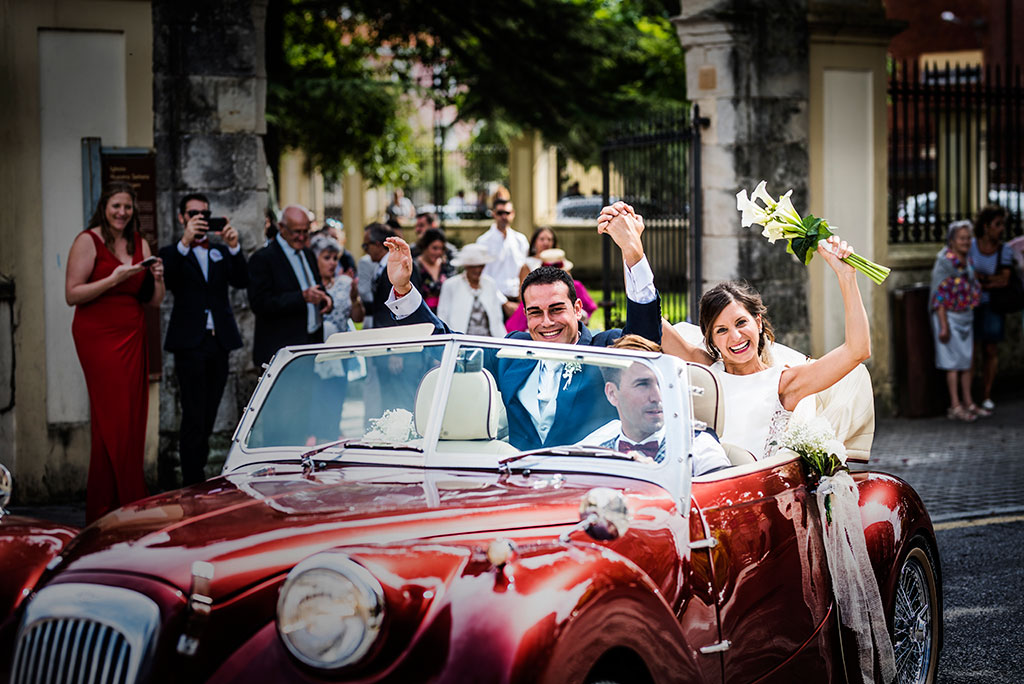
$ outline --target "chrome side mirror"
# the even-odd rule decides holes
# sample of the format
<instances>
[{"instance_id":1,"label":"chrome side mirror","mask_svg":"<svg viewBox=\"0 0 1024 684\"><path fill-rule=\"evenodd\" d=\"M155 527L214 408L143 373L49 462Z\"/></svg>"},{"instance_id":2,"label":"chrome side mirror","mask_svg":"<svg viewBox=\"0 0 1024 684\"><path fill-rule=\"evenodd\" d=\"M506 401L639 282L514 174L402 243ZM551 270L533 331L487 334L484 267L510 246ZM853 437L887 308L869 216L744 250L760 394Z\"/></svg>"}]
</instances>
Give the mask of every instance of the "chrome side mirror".
<instances>
[{"instance_id":1,"label":"chrome side mirror","mask_svg":"<svg viewBox=\"0 0 1024 684\"><path fill-rule=\"evenodd\" d=\"M4 465L0 464L0 518L2 518L8 513L5 509L10 500L13 486L13 479L9 470Z\"/></svg>"},{"instance_id":2,"label":"chrome side mirror","mask_svg":"<svg viewBox=\"0 0 1024 684\"><path fill-rule=\"evenodd\" d=\"M605 541L615 540L624 535L628 531L631 517L624 497L620 491L603 487L589 490L581 500L580 511L580 527L596 540Z\"/></svg>"}]
</instances>

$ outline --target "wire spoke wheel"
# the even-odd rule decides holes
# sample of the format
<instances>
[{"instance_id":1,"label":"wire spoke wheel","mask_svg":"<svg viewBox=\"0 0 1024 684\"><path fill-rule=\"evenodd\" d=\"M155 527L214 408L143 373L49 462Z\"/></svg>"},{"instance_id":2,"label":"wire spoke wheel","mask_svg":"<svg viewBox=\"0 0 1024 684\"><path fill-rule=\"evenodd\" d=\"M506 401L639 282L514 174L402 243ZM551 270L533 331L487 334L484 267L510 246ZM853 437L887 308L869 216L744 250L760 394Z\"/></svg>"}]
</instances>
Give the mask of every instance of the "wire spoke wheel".
<instances>
[{"instance_id":1,"label":"wire spoke wheel","mask_svg":"<svg viewBox=\"0 0 1024 684\"><path fill-rule=\"evenodd\" d=\"M901 567L894 599L892 637L896 664L898 684L930 684L934 682L938 653L939 608L934 568L928 553L919 545L915 545L906 556Z\"/></svg>"}]
</instances>

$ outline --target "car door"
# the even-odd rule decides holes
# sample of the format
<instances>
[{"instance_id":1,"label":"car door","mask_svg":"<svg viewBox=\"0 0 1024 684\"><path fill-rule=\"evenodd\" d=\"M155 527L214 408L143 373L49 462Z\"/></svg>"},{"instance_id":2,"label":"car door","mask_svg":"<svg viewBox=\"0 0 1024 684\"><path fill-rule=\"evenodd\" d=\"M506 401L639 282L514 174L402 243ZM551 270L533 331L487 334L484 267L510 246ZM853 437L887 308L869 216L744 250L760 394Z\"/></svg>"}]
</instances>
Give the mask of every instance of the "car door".
<instances>
[{"instance_id":1,"label":"car door","mask_svg":"<svg viewBox=\"0 0 1024 684\"><path fill-rule=\"evenodd\" d=\"M798 458L775 457L769 461L741 466L693 480L692 497L710 534L717 542L709 551L719 616L721 641L713 651L721 652L724 682L750 682L769 675L767 681L790 681L796 671L804 681L831 681L829 645L831 623L824 624L832 600L831 583L822 541L821 524L813 492L808 491L803 467Z\"/></svg>"}]
</instances>

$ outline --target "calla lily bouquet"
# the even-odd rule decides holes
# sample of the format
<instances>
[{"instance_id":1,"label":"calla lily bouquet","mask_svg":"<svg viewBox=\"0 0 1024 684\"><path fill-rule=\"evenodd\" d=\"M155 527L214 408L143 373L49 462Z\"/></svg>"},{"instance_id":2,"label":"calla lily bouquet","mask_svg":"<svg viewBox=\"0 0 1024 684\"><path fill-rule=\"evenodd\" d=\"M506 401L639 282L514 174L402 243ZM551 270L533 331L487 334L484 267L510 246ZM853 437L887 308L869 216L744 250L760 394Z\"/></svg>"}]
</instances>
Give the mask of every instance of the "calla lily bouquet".
<instances>
[{"instance_id":1,"label":"calla lily bouquet","mask_svg":"<svg viewBox=\"0 0 1024 684\"><path fill-rule=\"evenodd\" d=\"M776 200L766 191L766 181L761 180L748 199L746 189L737 192L737 209L742 212L741 222L744 228L756 224L763 226L762 235L774 244L779 239L787 239L787 252L796 255L805 265L810 263L819 241L824 240L833 234L827 220L810 215L802 218L795 209L790 198L792 189ZM889 274L890 269L870 261L856 254L852 254L843 260L877 284L881 284Z\"/></svg>"}]
</instances>

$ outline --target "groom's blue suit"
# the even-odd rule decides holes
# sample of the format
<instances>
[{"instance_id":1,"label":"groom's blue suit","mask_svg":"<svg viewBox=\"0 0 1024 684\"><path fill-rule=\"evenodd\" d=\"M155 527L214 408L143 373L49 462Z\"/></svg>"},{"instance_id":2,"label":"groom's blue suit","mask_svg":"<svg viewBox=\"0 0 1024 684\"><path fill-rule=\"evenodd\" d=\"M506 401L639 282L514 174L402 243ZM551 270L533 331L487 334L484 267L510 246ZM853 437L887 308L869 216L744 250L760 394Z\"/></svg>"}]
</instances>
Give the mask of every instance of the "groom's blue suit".
<instances>
[{"instance_id":1,"label":"groom's blue suit","mask_svg":"<svg viewBox=\"0 0 1024 684\"><path fill-rule=\"evenodd\" d=\"M549 445L572 444L602 425L618 418L618 414L605 397L603 376L595 366L586 366L572 378L567 388L565 379L559 378L555 418L545 440L541 440L528 411L518 398L518 394L536 366L537 361L516 359L496 359L494 354L487 354L487 367L494 375L505 406L509 427L510 443L520 450L534 449ZM636 334L660 343L661 337L660 303L658 299L646 304L639 304L627 299L626 328L618 328L593 334L581 324L577 344L603 347L611 345L624 334ZM414 313L398 321L398 324L429 323L435 325L435 335L453 332L424 303ZM527 332L514 332L506 336L512 339L532 339Z\"/></svg>"}]
</instances>

